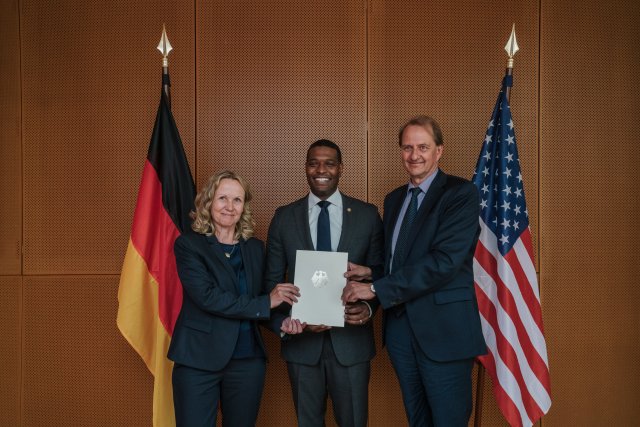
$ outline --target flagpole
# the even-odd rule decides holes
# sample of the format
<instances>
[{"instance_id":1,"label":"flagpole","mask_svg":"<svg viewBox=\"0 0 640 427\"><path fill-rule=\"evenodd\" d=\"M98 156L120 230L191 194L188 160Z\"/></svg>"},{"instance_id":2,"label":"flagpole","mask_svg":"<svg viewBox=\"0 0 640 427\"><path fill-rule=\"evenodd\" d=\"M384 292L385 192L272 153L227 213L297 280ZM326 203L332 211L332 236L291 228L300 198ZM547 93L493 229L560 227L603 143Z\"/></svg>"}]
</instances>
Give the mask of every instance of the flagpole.
<instances>
[{"instance_id":1,"label":"flagpole","mask_svg":"<svg viewBox=\"0 0 640 427\"><path fill-rule=\"evenodd\" d=\"M170 84L168 64L168 56L169 52L173 49L167 37L166 32L165 24L163 24L163 29L161 39L157 49L162 53L163 57L163 72L162 76L163 90L167 98L169 108L171 108L171 103Z\"/></svg>"},{"instance_id":2,"label":"flagpole","mask_svg":"<svg viewBox=\"0 0 640 427\"><path fill-rule=\"evenodd\" d=\"M484 393L485 373L485 369L479 361L476 361L478 368L476 387L475 412L474 421L474 427L481 427L482 421L482 413ZM508 56L505 74L505 78L513 76L513 69L514 61L513 57L519 49L516 39L515 28L515 22L512 27L512 31L508 41L504 48ZM504 85L503 84L507 101L510 99L510 93L511 85Z\"/></svg>"},{"instance_id":3,"label":"flagpole","mask_svg":"<svg viewBox=\"0 0 640 427\"><path fill-rule=\"evenodd\" d=\"M481 427L482 415L482 410L484 389L485 375L485 370L481 363L477 359L476 362L478 369L476 387L475 411L474 420L474 427Z\"/></svg>"}]
</instances>

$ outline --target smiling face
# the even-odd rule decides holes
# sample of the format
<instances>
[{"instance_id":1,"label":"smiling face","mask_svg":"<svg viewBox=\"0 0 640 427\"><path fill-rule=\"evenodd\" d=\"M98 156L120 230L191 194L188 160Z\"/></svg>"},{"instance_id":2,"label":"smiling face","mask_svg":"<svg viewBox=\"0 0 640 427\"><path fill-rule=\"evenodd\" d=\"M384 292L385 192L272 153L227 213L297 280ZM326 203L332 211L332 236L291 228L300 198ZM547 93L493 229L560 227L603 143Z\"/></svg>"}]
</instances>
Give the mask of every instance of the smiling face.
<instances>
[{"instance_id":1,"label":"smiling face","mask_svg":"<svg viewBox=\"0 0 640 427\"><path fill-rule=\"evenodd\" d=\"M338 152L333 148L322 146L318 146L310 149L307 154L305 168L307 179L311 192L322 200L324 200L331 196L337 189L340 177L342 173L343 167L338 158Z\"/></svg>"},{"instance_id":2,"label":"smiling face","mask_svg":"<svg viewBox=\"0 0 640 427\"><path fill-rule=\"evenodd\" d=\"M239 220L244 210L245 196L245 191L239 182L233 179L223 179L220 182L213 196L211 206L211 213L213 225L217 229L234 229Z\"/></svg>"},{"instance_id":3,"label":"smiling face","mask_svg":"<svg viewBox=\"0 0 640 427\"><path fill-rule=\"evenodd\" d=\"M408 173L413 184L418 185L438 169L438 162L442 154L443 149L443 145L437 145L433 136L425 127L418 125L409 125L404 129L400 146L403 165L405 169Z\"/></svg>"}]
</instances>

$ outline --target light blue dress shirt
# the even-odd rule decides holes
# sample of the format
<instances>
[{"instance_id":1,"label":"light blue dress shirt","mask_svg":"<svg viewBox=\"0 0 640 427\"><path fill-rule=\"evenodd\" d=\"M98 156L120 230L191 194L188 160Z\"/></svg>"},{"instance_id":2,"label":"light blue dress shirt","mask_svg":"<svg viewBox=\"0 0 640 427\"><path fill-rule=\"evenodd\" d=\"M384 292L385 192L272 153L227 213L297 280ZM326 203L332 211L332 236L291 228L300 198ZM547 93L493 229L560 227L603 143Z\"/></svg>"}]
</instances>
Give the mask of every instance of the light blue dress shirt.
<instances>
[{"instance_id":1,"label":"light blue dress shirt","mask_svg":"<svg viewBox=\"0 0 640 427\"><path fill-rule=\"evenodd\" d=\"M417 187L410 181L407 186L405 199L395 225L392 237L392 257L395 252L395 247L402 223L407 209L411 199L411 194L410 189ZM417 186L421 189L421 193L418 196L418 210L430 186L439 172L439 168L437 171L425 179L422 183Z\"/></svg>"},{"instance_id":2,"label":"light blue dress shirt","mask_svg":"<svg viewBox=\"0 0 640 427\"><path fill-rule=\"evenodd\" d=\"M343 218L343 205L341 193L337 189L330 197L326 199L330 204L327 208L329 214L331 238L331 247L332 251L336 252L338 247L339 241L341 234ZM317 204L317 203L322 200L310 192L308 198L308 212L310 232L314 248L316 248L317 242L317 227L318 219L321 209Z\"/></svg>"}]
</instances>

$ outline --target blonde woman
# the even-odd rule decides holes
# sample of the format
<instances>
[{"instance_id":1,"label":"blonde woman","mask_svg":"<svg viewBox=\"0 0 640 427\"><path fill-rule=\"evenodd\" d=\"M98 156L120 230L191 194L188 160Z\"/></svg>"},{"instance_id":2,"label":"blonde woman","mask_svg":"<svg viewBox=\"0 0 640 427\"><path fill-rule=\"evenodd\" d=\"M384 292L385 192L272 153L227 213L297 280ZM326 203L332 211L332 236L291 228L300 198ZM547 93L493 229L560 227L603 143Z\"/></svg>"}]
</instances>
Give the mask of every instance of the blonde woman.
<instances>
[{"instance_id":1,"label":"blonde woman","mask_svg":"<svg viewBox=\"0 0 640 427\"><path fill-rule=\"evenodd\" d=\"M297 301L298 289L291 284L280 284L267 294L263 289L264 243L252 236L254 224L250 206L252 196L248 183L239 175L230 171L222 171L210 177L195 199L195 211L191 213L193 232L183 234L176 241L174 247L178 272L183 288L183 305L175 326L168 354L169 359L175 362L172 376L175 413L177 426L215 426L219 404L222 408L223 426L255 426L264 382L266 353L257 322L269 319L271 309L284 302L291 304ZM280 328L287 333L301 332L302 325L293 322Z\"/></svg>"}]
</instances>

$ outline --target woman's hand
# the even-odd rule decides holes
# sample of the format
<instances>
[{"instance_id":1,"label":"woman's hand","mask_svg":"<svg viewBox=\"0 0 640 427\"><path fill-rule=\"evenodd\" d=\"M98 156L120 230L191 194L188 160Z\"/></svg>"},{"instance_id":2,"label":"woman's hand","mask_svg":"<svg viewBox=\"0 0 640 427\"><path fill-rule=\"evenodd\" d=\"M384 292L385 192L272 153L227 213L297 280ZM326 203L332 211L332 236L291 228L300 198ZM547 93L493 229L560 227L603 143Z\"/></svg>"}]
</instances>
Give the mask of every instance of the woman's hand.
<instances>
[{"instance_id":1,"label":"woman's hand","mask_svg":"<svg viewBox=\"0 0 640 427\"><path fill-rule=\"evenodd\" d=\"M281 331L287 334L291 335L298 334L302 333L305 327L307 326L306 323L302 323L297 319L293 319L290 317L288 317L283 320L281 327Z\"/></svg>"},{"instance_id":2,"label":"woman's hand","mask_svg":"<svg viewBox=\"0 0 640 427\"><path fill-rule=\"evenodd\" d=\"M274 287L274 288L270 293L270 307L274 308L278 306L284 302L293 305L297 300L300 295L299 288L294 285L290 283L280 283Z\"/></svg>"}]
</instances>

